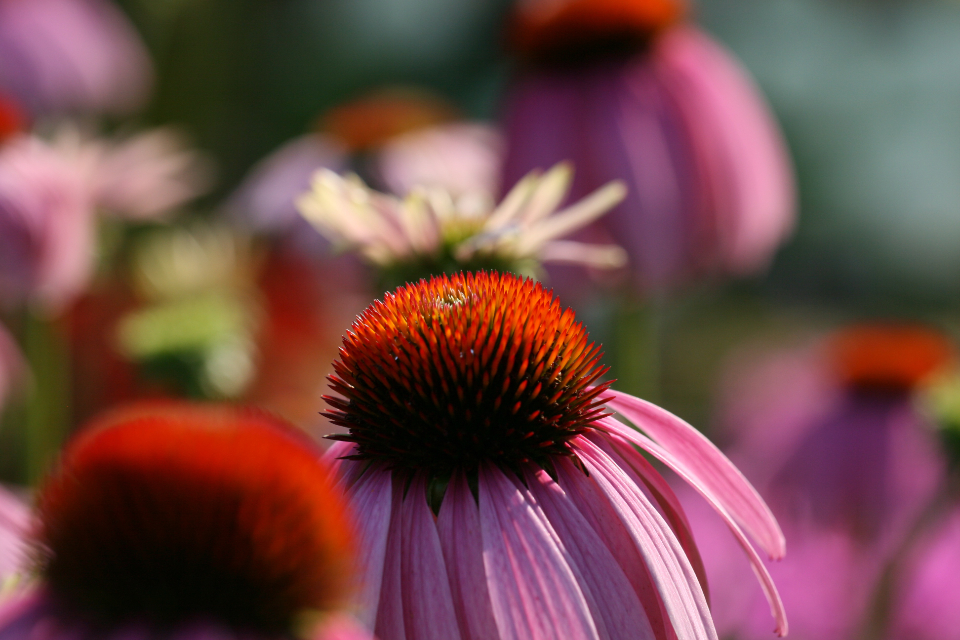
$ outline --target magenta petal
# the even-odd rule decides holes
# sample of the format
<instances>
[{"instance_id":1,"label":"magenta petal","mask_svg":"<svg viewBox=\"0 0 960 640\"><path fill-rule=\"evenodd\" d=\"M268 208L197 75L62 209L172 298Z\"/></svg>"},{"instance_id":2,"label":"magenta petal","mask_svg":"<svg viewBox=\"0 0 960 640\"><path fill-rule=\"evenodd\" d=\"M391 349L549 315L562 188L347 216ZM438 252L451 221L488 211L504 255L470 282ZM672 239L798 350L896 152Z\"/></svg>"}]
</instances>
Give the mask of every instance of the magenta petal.
<instances>
[{"instance_id":1,"label":"magenta petal","mask_svg":"<svg viewBox=\"0 0 960 640\"><path fill-rule=\"evenodd\" d=\"M785 539L779 526L766 504L753 487L723 453L696 429L681 419L653 404L627 394L611 391L608 407L623 415L671 455L675 471L689 477L696 488L725 509L741 527L757 540L758 544L774 559L782 558L785 552ZM603 426L646 450L647 439L617 420L609 418L602 421Z\"/></svg>"},{"instance_id":2,"label":"magenta petal","mask_svg":"<svg viewBox=\"0 0 960 640\"><path fill-rule=\"evenodd\" d=\"M672 531L640 489L618 465L590 441L580 437L576 442L577 452L589 471L593 480L601 489L629 530L636 546L643 556L677 637L683 639L716 639L716 634L705 598L695 573Z\"/></svg>"},{"instance_id":3,"label":"magenta petal","mask_svg":"<svg viewBox=\"0 0 960 640\"><path fill-rule=\"evenodd\" d=\"M401 568L403 591L403 604L405 625L408 637L420 640L459 640L460 634L442 550L434 519L426 498L426 482L422 476L417 476L409 486L401 508Z\"/></svg>"},{"instance_id":4,"label":"magenta petal","mask_svg":"<svg viewBox=\"0 0 960 640\"><path fill-rule=\"evenodd\" d=\"M585 600L569 564L569 557L533 497L510 481L500 470L487 464L480 467L479 484L479 507L484 550L484 560L493 609L501 640L550 640L560 637L571 640L599 639Z\"/></svg>"},{"instance_id":5,"label":"magenta petal","mask_svg":"<svg viewBox=\"0 0 960 640\"><path fill-rule=\"evenodd\" d=\"M30 510L24 501L0 487L0 586L10 574L22 571L26 568L28 560L27 546L26 539L32 525Z\"/></svg>"},{"instance_id":6,"label":"magenta petal","mask_svg":"<svg viewBox=\"0 0 960 640\"><path fill-rule=\"evenodd\" d=\"M374 630L379 640L406 640L403 605L402 550L402 527L403 487L401 481L391 481L392 505L390 516L381 587L379 591L379 605L376 611L376 621ZM368 583L367 588L372 587Z\"/></svg>"},{"instance_id":7,"label":"magenta petal","mask_svg":"<svg viewBox=\"0 0 960 640\"><path fill-rule=\"evenodd\" d=\"M449 576L454 605L464 640L485 640L498 637L484 566L482 537L479 510L463 473L454 473L443 499L437 521L437 527Z\"/></svg>"},{"instance_id":8,"label":"magenta petal","mask_svg":"<svg viewBox=\"0 0 960 640\"><path fill-rule=\"evenodd\" d=\"M591 437L590 439L625 470L637 484L645 486L656 501L689 559L709 603L709 592L704 564L699 550L692 533L692 529L680 502L670 485L656 469L635 448L628 446L614 450L614 446L604 437Z\"/></svg>"},{"instance_id":9,"label":"magenta petal","mask_svg":"<svg viewBox=\"0 0 960 640\"><path fill-rule=\"evenodd\" d=\"M654 639L654 633L640 600L618 561L607 546L599 541L596 532L559 485L542 470L535 472L528 472L525 478L531 492L541 506L551 525L556 531L575 564L585 595L589 592L589 601L601 640Z\"/></svg>"},{"instance_id":10,"label":"magenta petal","mask_svg":"<svg viewBox=\"0 0 960 640\"><path fill-rule=\"evenodd\" d=\"M763 562L735 520L715 497L701 488L696 479L689 472L685 466L654 442L639 434L634 434L638 439L633 441L675 471L683 479L698 491L704 497L727 524L738 543L747 555L750 564L770 605L771 613L776 623L775 632L781 636L787 635L788 624L784 607L781 598L771 577ZM630 446L630 441L623 438L622 442L626 451Z\"/></svg>"},{"instance_id":11,"label":"magenta petal","mask_svg":"<svg viewBox=\"0 0 960 640\"><path fill-rule=\"evenodd\" d=\"M671 30L658 40L654 59L665 87L675 95L678 107L685 111L694 142L703 156L715 197L716 228L721 256L731 271L746 273L766 266L775 248L793 228L795 195L790 161L778 128L760 93L733 57L705 34L690 27Z\"/></svg>"},{"instance_id":12,"label":"magenta petal","mask_svg":"<svg viewBox=\"0 0 960 640\"><path fill-rule=\"evenodd\" d=\"M386 590L384 573L386 569L385 563L388 544L388 535L391 531L391 497L392 489L391 474L385 470L371 469L358 481L352 492L352 505L359 531L357 550L358 555L357 563L360 580L358 602L360 609L358 617L367 628L372 628L378 615L378 606L382 586Z\"/></svg>"}]
</instances>

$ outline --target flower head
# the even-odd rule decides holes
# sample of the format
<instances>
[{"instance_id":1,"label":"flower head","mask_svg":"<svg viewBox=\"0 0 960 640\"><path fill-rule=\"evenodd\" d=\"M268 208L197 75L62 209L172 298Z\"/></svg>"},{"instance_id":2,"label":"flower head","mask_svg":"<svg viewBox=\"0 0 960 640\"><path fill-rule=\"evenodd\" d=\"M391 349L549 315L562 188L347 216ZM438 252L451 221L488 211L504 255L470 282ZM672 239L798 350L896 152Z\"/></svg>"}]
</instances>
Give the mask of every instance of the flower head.
<instances>
[{"instance_id":1,"label":"flower head","mask_svg":"<svg viewBox=\"0 0 960 640\"><path fill-rule=\"evenodd\" d=\"M622 265L625 257L619 247L588 245L559 239L600 216L624 197L623 185L611 183L593 193L582 201L556 212L567 191L573 172L565 165L558 165L545 174L532 173L519 182L495 209L470 198L456 199L443 189L414 188L403 200L370 190L357 177L343 178L332 172L322 170L316 174L312 191L299 199L299 209L322 233L334 241L356 249L370 262L387 272L393 271L399 276L388 280L411 281L435 273L451 273L460 269L497 268L509 271L529 271L538 260L574 262L607 267Z\"/></svg>"},{"instance_id":2,"label":"flower head","mask_svg":"<svg viewBox=\"0 0 960 640\"><path fill-rule=\"evenodd\" d=\"M774 556L783 555L783 538L765 505L732 465L692 427L647 402L607 389L598 352L574 317L541 285L508 274L483 273L438 277L402 287L361 314L344 342L331 385L343 397L328 397L331 419L348 429L329 452L356 508L362 530L365 619L381 638L455 639L538 638L716 638L703 590L701 562L682 511L667 483L631 444L638 444L692 483L727 521L750 558L770 598L781 634L786 632L786 620L766 570L742 531L746 529ZM632 421L646 436L604 412L606 406Z\"/></svg>"},{"instance_id":3,"label":"flower head","mask_svg":"<svg viewBox=\"0 0 960 640\"><path fill-rule=\"evenodd\" d=\"M705 34L683 22L684 3L671 0L532 0L516 2L514 42L523 61L506 96L503 127L508 141L503 180L508 184L532 169L570 160L578 169L571 196L580 197L608 181L621 179L629 189L624 201L590 227L593 232L615 238L628 252L635 285L646 291L672 287L699 276L747 274L762 269L793 225L793 179L784 143L764 101L738 62Z\"/></svg>"},{"instance_id":4,"label":"flower head","mask_svg":"<svg viewBox=\"0 0 960 640\"><path fill-rule=\"evenodd\" d=\"M292 428L258 412L216 406L142 405L116 411L93 423L67 447L57 471L45 483L38 498L39 527L36 536L42 586L37 594L25 596L0 613L0 638L11 638L32 619L56 631L48 637L94 637L98 633L127 633L134 637L174 637L195 625L208 630L189 637L235 637L288 638L310 629L317 617L336 611L350 600L352 534L339 494L313 446Z\"/></svg>"}]
</instances>

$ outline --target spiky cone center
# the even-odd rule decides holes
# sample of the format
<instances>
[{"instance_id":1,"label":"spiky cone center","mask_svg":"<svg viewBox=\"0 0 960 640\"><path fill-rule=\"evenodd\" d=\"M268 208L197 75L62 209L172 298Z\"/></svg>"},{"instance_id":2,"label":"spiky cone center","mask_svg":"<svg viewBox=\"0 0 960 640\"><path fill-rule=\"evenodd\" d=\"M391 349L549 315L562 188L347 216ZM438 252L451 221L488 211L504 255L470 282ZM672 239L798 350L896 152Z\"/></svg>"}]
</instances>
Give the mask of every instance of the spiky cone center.
<instances>
[{"instance_id":1,"label":"spiky cone center","mask_svg":"<svg viewBox=\"0 0 960 640\"><path fill-rule=\"evenodd\" d=\"M687 2L679 0L519 0L510 23L509 39L514 49L523 56L534 60L572 62L609 51L629 50L644 45L658 33L682 20L688 12Z\"/></svg>"},{"instance_id":2,"label":"spiky cone center","mask_svg":"<svg viewBox=\"0 0 960 640\"><path fill-rule=\"evenodd\" d=\"M88 427L65 450L59 468L44 485L38 503L41 524L38 536L43 576L58 603L98 625L119 625L132 620L169 627L210 618L241 631L294 637L315 615L334 608L348 594L352 536L341 497L325 467L318 463L319 451L292 428L258 412L227 407L153 404L116 411Z\"/></svg>"},{"instance_id":3,"label":"spiky cone center","mask_svg":"<svg viewBox=\"0 0 960 640\"><path fill-rule=\"evenodd\" d=\"M570 441L604 415L602 393L611 383L596 383L608 369L600 365L600 352L570 309L564 310L557 299L539 283L507 274L484 272L442 276L403 286L364 310L345 337L330 386L343 397L324 396L332 410L325 415L350 433L333 437L357 444L353 459L378 461L396 470L423 471L440 479L458 468L470 473L483 461L491 461L506 469L519 469L523 463L533 463L550 470L552 456L573 456Z\"/></svg>"},{"instance_id":4,"label":"spiky cone center","mask_svg":"<svg viewBox=\"0 0 960 640\"><path fill-rule=\"evenodd\" d=\"M957 362L956 350L952 342L945 336L929 328L917 325L881 324L862 324L836 332L829 340L828 349L838 375L843 383L850 387L863 390L879 390L891 392L909 392Z\"/></svg>"}]
</instances>

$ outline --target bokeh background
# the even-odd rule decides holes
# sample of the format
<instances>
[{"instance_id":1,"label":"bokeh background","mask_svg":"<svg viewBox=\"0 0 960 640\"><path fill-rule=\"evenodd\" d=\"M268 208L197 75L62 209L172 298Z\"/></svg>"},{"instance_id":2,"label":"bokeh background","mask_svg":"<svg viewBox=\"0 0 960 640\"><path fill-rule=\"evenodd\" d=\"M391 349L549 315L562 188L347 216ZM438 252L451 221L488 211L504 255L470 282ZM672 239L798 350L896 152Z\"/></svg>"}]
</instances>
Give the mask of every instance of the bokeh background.
<instances>
[{"instance_id":1,"label":"bokeh background","mask_svg":"<svg viewBox=\"0 0 960 640\"><path fill-rule=\"evenodd\" d=\"M742 276L697 278L653 296L614 284L568 300L605 348L619 388L659 403L700 428L741 464L795 537L798 564L777 567L797 638L928 637L921 622L934 620L942 638L960 638L960 625L948 626L949 607L931 604L938 592L956 593L959 572L941 576L935 567L960 561L949 540L960 542L951 440L953 344L960 335L960 4L954 0L698 0L689 18L737 58L767 99L786 140L796 186L795 228L765 267ZM284 239L243 226L230 209L236 193L257 163L294 138L321 129L331 109L377 90L400 86L440 96L464 119L497 125L520 63L508 45L505 26L515 3L502 0L116 0L152 59L153 84L146 98L119 113L79 108L27 110L25 129L46 134L66 119L103 137L173 125L194 153L192 170L205 177L163 217L105 218L98 226L98 266L84 290L53 310L8 306L2 315L26 363L8 395L0 436L0 480L23 486L39 478L61 439L91 415L114 401L175 395L239 400L264 405L320 435L330 428L321 416L324 379L341 335L358 311L381 292L360 263L334 251L306 224ZM721 562L712 571L719 629L730 638L767 637L759 593L736 594ZM703 545L731 553L704 514ZM4 18L18 0L0 0L0 50ZM823 517L810 504L834 504ZM857 333L866 323L881 335Z\"/></svg>"}]
</instances>

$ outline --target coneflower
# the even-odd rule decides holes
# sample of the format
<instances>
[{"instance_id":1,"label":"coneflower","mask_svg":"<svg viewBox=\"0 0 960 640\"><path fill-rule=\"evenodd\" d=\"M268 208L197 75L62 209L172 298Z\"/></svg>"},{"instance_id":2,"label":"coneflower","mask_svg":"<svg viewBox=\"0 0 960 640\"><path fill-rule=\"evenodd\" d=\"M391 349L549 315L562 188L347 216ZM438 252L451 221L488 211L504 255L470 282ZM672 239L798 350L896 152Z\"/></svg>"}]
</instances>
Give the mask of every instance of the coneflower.
<instances>
[{"instance_id":1,"label":"coneflower","mask_svg":"<svg viewBox=\"0 0 960 640\"><path fill-rule=\"evenodd\" d=\"M772 581L743 531L749 532L772 557L782 556L785 542L770 511L734 466L694 428L650 403L609 389L599 351L570 311L539 284L510 275L482 273L437 277L402 287L369 307L356 321L344 341L331 386L341 397L327 397L330 418L348 430L328 452L351 498L361 527L364 618L382 640L528 639L717 638L704 592L702 565L684 515L670 487L634 444L668 465L698 489L728 523L746 551L773 606L778 633L786 634L786 620ZM608 407L632 422L640 432L609 414Z\"/></svg>"},{"instance_id":2,"label":"coneflower","mask_svg":"<svg viewBox=\"0 0 960 640\"><path fill-rule=\"evenodd\" d=\"M325 466L317 463L318 450L292 428L258 412L217 406L146 405L118 410L89 426L66 448L58 469L46 482L37 498L38 524L34 538L39 574L37 585L6 602L0 612L0 638L94 639L108 637L201 640L370 637L356 629L350 636L339 613L350 600L352 535L340 496ZM324 625L346 635L325 635Z\"/></svg>"}]
</instances>

